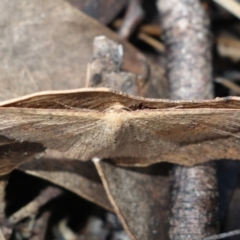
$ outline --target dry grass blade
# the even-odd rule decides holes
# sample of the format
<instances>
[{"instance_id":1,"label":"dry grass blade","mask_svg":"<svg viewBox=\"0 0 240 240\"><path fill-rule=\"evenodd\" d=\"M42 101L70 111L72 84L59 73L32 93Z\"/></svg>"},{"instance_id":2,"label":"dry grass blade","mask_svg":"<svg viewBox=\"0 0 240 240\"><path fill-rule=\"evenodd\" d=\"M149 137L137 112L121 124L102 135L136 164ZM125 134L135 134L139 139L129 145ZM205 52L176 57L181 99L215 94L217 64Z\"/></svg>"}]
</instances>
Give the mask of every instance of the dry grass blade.
<instances>
[{"instance_id":1,"label":"dry grass blade","mask_svg":"<svg viewBox=\"0 0 240 240\"><path fill-rule=\"evenodd\" d=\"M139 32L142 32L146 34L158 37L162 34L160 33L162 33L160 28L159 26L155 24L156 25L152 24L145 24L139 27ZM113 27L118 29L121 26L123 21L120 19L118 19L113 22Z\"/></svg>"},{"instance_id":2,"label":"dry grass blade","mask_svg":"<svg viewBox=\"0 0 240 240\"><path fill-rule=\"evenodd\" d=\"M214 1L227 10L237 17L240 18L240 6L238 2L234 0L212 0Z\"/></svg>"},{"instance_id":3,"label":"dry grass blade","mask_svg":"<svg viewBox=\"0 0 240 240\"><path fill-rule=\"evenodd\" d=\"M224 233L210 236L203 239L200 240L215 240L222 239L234 236L240 235L240 230L238 230L240 229L229 232Z\"/></svg>"},{"instance_id":4,"label":"dry grass blade","mask_svg":"<svg viewBox=\"0 0 240 240\"><path fill-rule=\"evenodd\" d=\"M216 39L217 49L219 53L222 57L226 57L230 58L235 62L239 61L240 59L240 50L239 52L240 46L240 42L238 39L227 37L219 37Z\"/></svg>"},{"instance_id":5,"label":"dry grass blade","mask_svg":"<svg viewBox=\"0 0 240 240\"><path fill-rule=\"evenodd\" d=\"M240 86L235 83L232 81L227 79L221 78L216 78L215 81L216 82L221 84L231 90L238 94L240 94Z\"/></svg>"},{"instance_id":6,"label":"dry grass blade","mask_svg":"<svg viewBox=\"0 0 240 240\"><path fill-rule=\"evenodd\" d=\"M141 34L141 31L138 35L138 38L145 42L154 48L158 51L160 52L164 52L165 50L165 46L159 41L157 41L157 40L142 32Z\"/></svg>"}]
</instances>

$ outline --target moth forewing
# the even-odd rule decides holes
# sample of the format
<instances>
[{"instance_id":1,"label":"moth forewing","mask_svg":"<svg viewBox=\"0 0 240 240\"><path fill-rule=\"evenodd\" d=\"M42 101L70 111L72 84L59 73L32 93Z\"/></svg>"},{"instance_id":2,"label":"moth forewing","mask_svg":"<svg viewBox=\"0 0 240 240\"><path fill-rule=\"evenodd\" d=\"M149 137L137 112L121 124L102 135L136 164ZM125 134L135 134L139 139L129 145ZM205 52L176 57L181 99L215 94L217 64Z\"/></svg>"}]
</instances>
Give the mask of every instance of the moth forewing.
<instances>
[{"instance_id":1,"label":"moth forewing","mask_svg":"<svg viewBox=\"0 0 240 240\"><path fill-rule=\"evenodd\" d=\"M123 154L118 157L131 157L135 158L140 157L147 158L164 156L166 154L170 154L189 145L194 145L209 141L213 141L219 139L224 139L231 137L238 139L240 138L240 111L232 109L204 109L175 109L153 110L141 110L129 113L127 124L125 126L124 131L119 138L118 151L113 154L115 157L118 154Z\"/></svg>"},{"instance_id":2,"label":"moth forewing","mask_svg":"<svg viewBox=\"0 0 240 240\"><path fill-rule=\"evenodd\" d=\"M40 143L50 149L55 149L66 153L71 158L88 160L89 155L93 154L98 146L93 144L100 141L103 128L103 114L96 113L96 111L87 112L83 111L40 109L14 108L8 107L10 108L0 108L0 135L4 136L11 139L15 139L19 141L28 141Z\"/></svg>"},{"instance_id":3,"label":"moth forewing","mask_svg":"<svg viewBox=\"0 0 240 240\"><path fill-rule=\"evenodd\" d=\"M77 93L72 92L49 94L54 103L48 102L48 94L38 94L18 100L9 102L6 106L0 107L0 135L10 139L40 143L48 149L55 149L65 153L68 157L83 160L88 160L94 157L105 158L125 158L117 163L126 163L128 157L134 159L133 164L147 165L152 164L151 159L155 161L167 161L172 162L177 161L181 164L190 165L194 164L191 159L195 159L196 163L202 162L206 159L227 158L239 158L240 147L238 141L240 137L240 102L238 98L231 98L230 102L221 99L208 101L190 102L173 102L165 100L151 100L126 96L106 90L78 90ZM72 93L76 102L68 109L64 109L70 102ZM51 109L51 105L60 106L62 109ZM40 96L43 106L36 105ZM224 147L224 151L218 148L218 145ZM66 102L60 101L63 96ZM171 105L180 107L170 108ZM102 100L103 92L106 96ZM111 95L111 101L107 98ZM94 106L103 106L99 108ZM79 109L78 106L84 107Z\"/></svg>"},{"instance_id":4,"label":"moth forewing","mask_svg":"<svg viewBox=\"0 0 240 240\"><path fill-rule=\"evenodd\" d=\"M161 111L151 110L141 110L129 112L127 120L126 120L118 139L118 146L117 151L113 153L113 157L147 158L151 158L153 156L159 155L159 151L163 152L165 150L169 150L172 146L172 142L169 141L167 142L161 139L161 135L158 135L157 132L164 128L164 123L160 122L161 115Z\"/></svg>"}]
</instances>

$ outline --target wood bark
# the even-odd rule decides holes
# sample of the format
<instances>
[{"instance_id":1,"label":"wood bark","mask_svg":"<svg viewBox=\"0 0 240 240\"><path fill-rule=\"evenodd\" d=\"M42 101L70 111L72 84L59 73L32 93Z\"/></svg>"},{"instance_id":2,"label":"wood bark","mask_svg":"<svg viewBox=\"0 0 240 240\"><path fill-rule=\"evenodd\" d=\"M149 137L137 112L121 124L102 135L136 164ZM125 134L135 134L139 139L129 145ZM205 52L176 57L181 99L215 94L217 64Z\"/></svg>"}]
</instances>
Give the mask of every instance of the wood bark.
<instances>
[{"instance_id":1,"label":"wood bark","mask_svg":"<svg viewBox=\"0 0 240 240\"><path fill-rule=\"evenodd\" d=\"M168 74L171 99L208 99L213 97L211 57L211 47L209 33L209 21L198 0L169 0L167 1L159 0L158 5L167 53L168 67ZM180 166L176 166L173 172L174 181L172 195L172 204L169 235L172 240L200 239L218 232L217 212L218 210L218 197L216 173L215 163L208 163L189 168Z\"/></svg>"}]
</instances>

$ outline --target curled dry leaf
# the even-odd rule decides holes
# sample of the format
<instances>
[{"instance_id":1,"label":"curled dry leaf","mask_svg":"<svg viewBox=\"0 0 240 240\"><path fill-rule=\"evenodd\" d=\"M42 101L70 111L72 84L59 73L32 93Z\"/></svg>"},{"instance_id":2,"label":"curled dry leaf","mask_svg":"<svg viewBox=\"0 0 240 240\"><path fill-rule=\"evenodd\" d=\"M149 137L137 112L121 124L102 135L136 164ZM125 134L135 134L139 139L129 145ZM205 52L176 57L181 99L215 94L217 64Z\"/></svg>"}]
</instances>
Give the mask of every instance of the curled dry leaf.
<instances>
[{"instance_id":1,"label":"curled dry leaf","mask_svg":"<svg viewBox=\"0 0 240 240\"><path fill-rule=\"evenodd\" d=\"M117 164L132 166L146 166L158 162L165 161L190 166L206 161L224 158L239 159L239 131L240 99L236 97L220 98L213 100L197 101L183 101L157 100L130 96L104 88L94 89L85 89L62 91L56 91L39 93L2 103L0 110L0 134L6 138L21 141L29 141L43 144L46 148L59 150L71 158L84 160L88 160L94 157L107 158L113 158Z\"/></svg>"},{"instance_id":2,"label":"curled dry leaf","mask_svg":"<svg viewBox=\"0 0 240 240\"><path fill-rule=\"evenodd\" d=\"M51 156L51 158L46 156L46 157L38 159L29 163L24 164L19 167L19 169L24 171L27 173L55 183L58 185L63 187L88 200L92 202L96 203L106 209L112 211L111 205L106 195L101 181L93 163L89 162L69 161L69 159L64 159L64 157L55 154L55 158L53 158L53 153L52 153L47 155Z\"/></svg>"}]
</instances>

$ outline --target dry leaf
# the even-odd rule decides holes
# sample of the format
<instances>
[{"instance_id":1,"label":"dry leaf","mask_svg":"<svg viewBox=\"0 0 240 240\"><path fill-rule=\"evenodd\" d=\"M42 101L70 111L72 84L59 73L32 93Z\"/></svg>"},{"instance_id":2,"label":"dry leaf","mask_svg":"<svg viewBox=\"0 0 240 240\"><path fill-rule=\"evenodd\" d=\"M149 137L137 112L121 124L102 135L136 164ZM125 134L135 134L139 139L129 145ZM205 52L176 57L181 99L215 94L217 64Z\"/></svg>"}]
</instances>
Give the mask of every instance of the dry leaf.
<instances>
[{"instance_id":1,"label":"dry leaf","mask_svg":"<svg viewBox=\"0 0 240 240\"><path fill-rule=\"evenodd\" d=\"M108 0L97 0L99 1L93 0L66 0L70 3L88 15L92 17L105 24L110 23L116 16L127 4L128 0L120 0L116 1Z\"/></svg>"},{"instance_id":2,"label":"dry leaf","mask_svg":"<svg viewBox=\"0 0 240 240\"><path fill-rule=\"evenodd\" d=\"M39 91L76 88L83 87L85 83L85 77L87 65L92 52L92 41L94 37L103 34L117 41L120 38L114 33L99 23L78 10L65 1L61 0L47 1L49 0L24 0L20 2L16 0L9 1L3 0L0 4L1 10L2 8L0 19L1 30L0 35L1 40L0 49L0 100L4 100ZM146 75L146 66L147 68L144 56L129 44L122 40L120 40L125 49L124 64L122 68L139 75Z\"/></svg>"},{"instance_id":3,"label":"dry leaf","mask_svg":"<svg viewBox=\"0 0 240 240\"><path fill-rule=\"evenodd\" d=\"M105 161L102 161L95 164L102 179L115 210L129 235L131 236L131 239L146 239L150 240L164 239L168 239L168 212L170 201L169 188L170 186L168 177L169 166L160 164L142 168L122 168Z\"/></svg>"},{"instance_id":4,"label":"dry leaf","mask_svg":"<svg viewBox=\"0 0 240 240\"><path fill-rule=\"evenodd\" d=\"M48 158L46 157L35 160L30 163L27 163L20 166L19 169L25 171L25 173L33 175L52 182L67 189L84 198L101 206L106 209L113 211L104 189L100 178L92 162L88 162L70 161L61 157L55 158Z\"/></svg>"},{"instance_id":5,"label":"dry leaf","mask_svg":"<svg viewBox=\"0 0 240 240\"><path fill-rule=\"evenodd\" d=\"M157 100L129 96L107 89L101 88L99 89L84 89L64 91L57 91L38 93L2 103L0 110L0 134L6 138L40 143L50 149L55 149L65 153L68 157L76 159L87 160L97 156L101 158L114 158L116 163L123 165L144 166L163 161L191 166L209 160L224 158L239 159L239 110L240 102L238 97L219 98L214 100L197 101L183 101Z\"/></svg>"}]
</instances>

